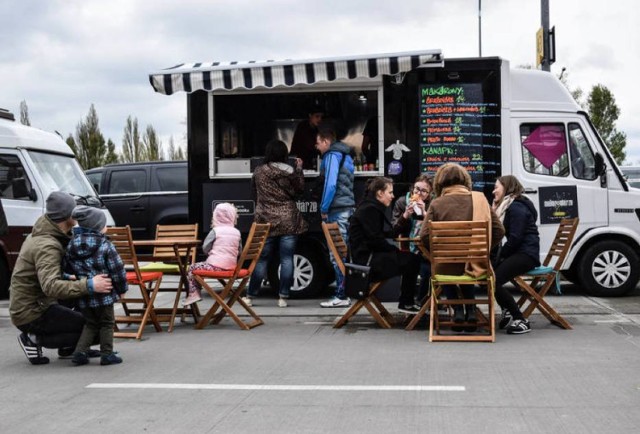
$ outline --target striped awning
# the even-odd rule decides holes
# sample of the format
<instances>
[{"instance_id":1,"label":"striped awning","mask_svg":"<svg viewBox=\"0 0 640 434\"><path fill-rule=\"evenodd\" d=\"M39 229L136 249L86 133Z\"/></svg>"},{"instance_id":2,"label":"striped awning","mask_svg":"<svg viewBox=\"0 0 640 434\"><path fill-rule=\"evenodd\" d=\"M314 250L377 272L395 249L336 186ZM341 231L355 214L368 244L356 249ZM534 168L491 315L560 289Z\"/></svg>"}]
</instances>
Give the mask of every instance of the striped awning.
<instances>
[{"instance_id":1,"label":"striped awning","mask_svg":"<svg viewBox=\"0 0 640 434\"><path fill-rule=\"evenodd\" d=\"M150 83L156 92L168 95L181 91L189 93L199 90L211 91L222 90L287 87L303 84L309 85L321 82L340 82L373 79L382 75L393 75L406 72L425 65L442 66L443 62L440 49L426 51L344 57L307 60L228 62L219 62L180 64L149 75Z\"/></svg>"}]
</instances>

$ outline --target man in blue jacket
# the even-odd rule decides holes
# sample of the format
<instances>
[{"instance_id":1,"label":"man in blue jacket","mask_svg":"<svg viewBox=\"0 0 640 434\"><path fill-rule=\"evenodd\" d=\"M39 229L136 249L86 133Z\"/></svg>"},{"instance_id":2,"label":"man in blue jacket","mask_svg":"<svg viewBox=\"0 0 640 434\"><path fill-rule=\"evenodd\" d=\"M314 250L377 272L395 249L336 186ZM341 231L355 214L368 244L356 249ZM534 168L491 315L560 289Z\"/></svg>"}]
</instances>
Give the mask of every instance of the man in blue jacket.
<instances>
[{"instance_id":1,"label":"man in blue jacket","mask_svg":"<svg viewBox=\"0 0 640 434\"><path fill-rule=\"evenodd\" d=\"M344 241L348 244L348 232L349 220L354 211L355 201L353 189L354 181L354 163L350 153L352 148L340 141L336 141L336 136L334 131L326 129L320 131L317 136L316 147L322 156L320 168L320 176L324 178L323 183L323 193L320 206L322 220L330 223L337 222ZM345 307L351 305L351 300L345 296L344 278L332 256L331 256L336 278L336 292L332 299L321 303L321 307Z\"/></svg>"}]
</instances>

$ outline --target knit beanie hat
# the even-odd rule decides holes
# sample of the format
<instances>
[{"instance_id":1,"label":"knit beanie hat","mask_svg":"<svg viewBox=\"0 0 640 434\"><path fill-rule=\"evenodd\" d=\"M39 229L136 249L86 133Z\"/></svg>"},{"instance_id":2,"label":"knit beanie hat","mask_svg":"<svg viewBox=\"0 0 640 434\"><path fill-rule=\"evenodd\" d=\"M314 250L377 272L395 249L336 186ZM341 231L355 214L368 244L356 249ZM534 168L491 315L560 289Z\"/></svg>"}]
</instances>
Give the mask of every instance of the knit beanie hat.
<instances>
[{"instance_id":1,"label":"knit beanie hat","mask_svg":"<svg viewBox=\"0 0 640 434\"><path fill-rule=\"evenodd\" d=\"M75 199L68 193L60 191L54 191L46 198L46 215L55 223L61 222L71 217L72 212L76 205Z\"/></svg>"},{"instance_id":2,"label":"knit beanie hat","mask_svg":"<svg viewBox=\"0 0 640 434\"><path fill-rule=\"evenodd\" d=\"M71 216L73 219L77 220L79 226L87 229L91 229L97 231L101 231L106 225L106 217L104 213L98 209L91 207L82 205L75 208Z\"/></svg>"}]
</instances>

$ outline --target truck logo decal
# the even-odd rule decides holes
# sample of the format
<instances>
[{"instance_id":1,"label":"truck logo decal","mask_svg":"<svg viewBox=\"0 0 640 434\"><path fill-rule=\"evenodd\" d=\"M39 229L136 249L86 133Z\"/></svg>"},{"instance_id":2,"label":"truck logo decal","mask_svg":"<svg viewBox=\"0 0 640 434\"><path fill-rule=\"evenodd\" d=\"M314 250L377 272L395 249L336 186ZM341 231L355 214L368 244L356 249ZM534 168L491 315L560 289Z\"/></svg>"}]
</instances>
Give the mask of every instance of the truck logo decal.
<instances>
[{"instance_id":1,"label":"truck logo decal","mask_svg":"<svg viewBox=\"0 0 640 434\"><path fill-rule=\"evenodd\" d=\"M396 142L388 146L385 150L387 152L392 152L392 156L394 160L400 160L402 157L402 153L405 152L409 152L411 151L406 145L402 143L401 144L399 140L396 140Z\"/></svg>"}]
</instances>

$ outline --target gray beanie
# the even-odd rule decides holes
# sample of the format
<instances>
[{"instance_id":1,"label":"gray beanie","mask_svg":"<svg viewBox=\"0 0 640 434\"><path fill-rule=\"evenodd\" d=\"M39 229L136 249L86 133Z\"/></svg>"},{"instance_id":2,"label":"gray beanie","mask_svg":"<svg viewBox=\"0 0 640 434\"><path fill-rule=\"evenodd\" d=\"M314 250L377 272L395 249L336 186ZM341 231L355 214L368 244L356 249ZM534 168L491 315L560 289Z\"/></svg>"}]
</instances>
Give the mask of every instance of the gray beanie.
<instances>
[{"instance_id":1,"label":"gray beanie","mask_svg":"<svg viewBox=\"0 0 640 434\"><path fill-rule=\"evenodd\" d=\"M46 215L54 222L61 222L68 219L71 215L73 210L76 206L76 201L69 193L58 191L54 191L46 198Z\"/></svg>"},{"instance_id":2,"label":"gray beanie","mask_svg":"<svg viewBox=\"0 0 640 434\"><path fill-rule=\"evenodd\" d=\"M98 209L91 207L82 205L76 207L73 211L71 217L77 221L79 226L87 229L91 229L97 231L101 231L106 225L106 217L104 213Z\"/></svg>"}]
</instances>

